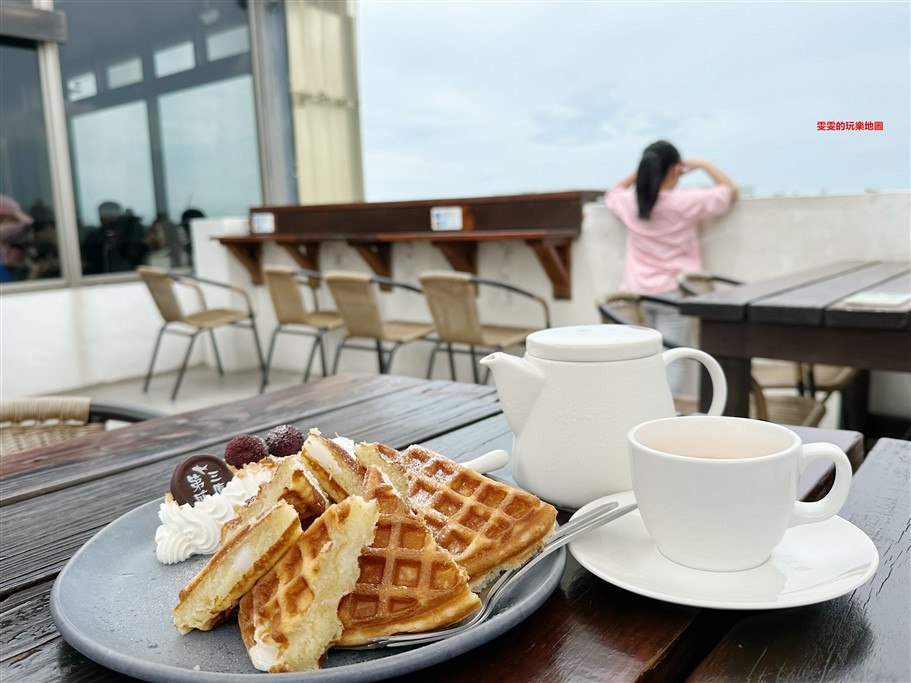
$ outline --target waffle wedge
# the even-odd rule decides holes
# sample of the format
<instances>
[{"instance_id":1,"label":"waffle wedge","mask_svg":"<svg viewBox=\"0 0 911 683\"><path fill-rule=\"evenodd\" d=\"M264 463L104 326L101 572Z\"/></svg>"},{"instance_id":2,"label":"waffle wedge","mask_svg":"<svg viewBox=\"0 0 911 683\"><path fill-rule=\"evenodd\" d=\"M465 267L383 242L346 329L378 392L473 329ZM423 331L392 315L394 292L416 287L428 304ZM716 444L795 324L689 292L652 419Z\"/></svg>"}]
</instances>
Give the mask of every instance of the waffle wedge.
<instances>
[{"instance_id":1,"label":"waffle wedge","mask_svg":"<svg viewBox=\"0 0 911 683\"><path fill-rule=\"evenodd\" d=\"M331 506L301 535L297 543L264 575L241 601L238 619L243 641L256 669L274 672L317 669L328 648L342 635L342 624L338 617L339 600L354 588L360 572L358 558L364 547L372 543L379 514L377 503L352 495L342 502Z\"/></svg>"},{"instance_id":2,"label":"waffle wedge","mask_svg":"<svg viewBox=\"0 0 911 683\"><path fill-rule=\"evenodd\" d=\"M281 459L271 479L261 485L257 494L237 510L237 516L225 523L221 529L222 543L239 526L259 517L269 507L282 500L292 505L298 513L302 528L307 528L314 519L323 513L329 504L327 497L301 460L296 457L290 456Z\"/></svg>"},{"instance_id":3,"label":"waffle wedge","mask_svg":"<svg viewBox=\"0 0 911 683\"><path fill-rule=\"evenodd\" d=\"M322 488L333 502L341 502L350 495L361 495L363 491L363 481L366 474L365 468L359 464L355 457L341 446L322 436L318 429L310 429L300 455L301 458Z\"/></svg>"},{"instance_id":4,"label":"waffle wedge","mask_svg":"<svg viewBox=\"0 0 911 683\"><path fill-rule=\"evenodd\" d=\"M379 444L359 444L355 451L362 464L379 465L393 482L397 480L407 485L408 503L430 528L438 544L447 550L468 573L472 589L478 590L502 571L519 565L540 549L553 530L557 510L532 494L483 476L421 446L411 446L403 453Z\"/></svg>"},{"instance_id":5,"label":"waffle wedge","mask_svg":"<svg viewBox=\"0 0 911 683\"><path fill-rule=\"evenodd\" d=\"M389 479L376 467L370 467L364 484L364 499L377 501L379 517L373 542L363 550L359 558L360 574L354 589L342 599L339 605L339 616L344 630L338 644L349 646L365 644L372 638L396 633L428 631L455 623L480 606L480 599L469 589L467 572L455 563L451 555L436 543L430 530L397 493Z\"/></svg>"},{"instance_id":6,"label":"waffle wedge","mask_svg":"<svg viewBox=\"0 0 911 683\"><path fill-rule=\"evenodd\" d=\"M179 592L179 602L173 611L173 624L183 634L193 629L210 630L228 618L243 596L302 535L297 511L289 503L279 502L266 510L260 517L237 528L188 584Z\"/></svg>"}]
</instances>

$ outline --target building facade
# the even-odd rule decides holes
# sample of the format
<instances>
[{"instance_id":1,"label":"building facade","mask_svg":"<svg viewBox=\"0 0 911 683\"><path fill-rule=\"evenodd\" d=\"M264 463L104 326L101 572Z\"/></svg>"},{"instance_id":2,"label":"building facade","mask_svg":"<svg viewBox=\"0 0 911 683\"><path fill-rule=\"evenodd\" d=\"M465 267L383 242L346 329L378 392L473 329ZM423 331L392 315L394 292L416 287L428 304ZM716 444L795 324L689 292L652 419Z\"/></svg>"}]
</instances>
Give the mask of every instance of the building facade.
<instances>
[{"instance_id":1,"label":"building facade","mask_svg":"<svg viewBox=\"0 0 911 683\"><path fill-rule=\"evenodd\" d=\"M142 263L182 269L193 265L188 222L197 217L245 216L251 206L266 204L347 202L363 200L363 190L353 2L316 0L32 0L0 0L0 192L4 216L0 265L0 292L7 293L134 279L133 269Z\"/></svg>"}]
</instances>

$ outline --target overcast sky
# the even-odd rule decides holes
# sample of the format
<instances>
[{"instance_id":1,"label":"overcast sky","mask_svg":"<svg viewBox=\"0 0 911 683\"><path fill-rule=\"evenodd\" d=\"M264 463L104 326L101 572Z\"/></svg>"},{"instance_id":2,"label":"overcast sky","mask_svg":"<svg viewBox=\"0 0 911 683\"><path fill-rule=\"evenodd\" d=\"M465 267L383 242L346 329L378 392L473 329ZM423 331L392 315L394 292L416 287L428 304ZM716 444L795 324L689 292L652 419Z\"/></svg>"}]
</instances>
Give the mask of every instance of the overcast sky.
<instances>
[{"instance_id":1,"label":"overcast sky","mask_svg":"<svg viewBox=\"0 0 911 683\"><path fill-rule=\"evenodd\" d=\"M709 158L756 196L908 190L911 185L911 2L898 2L443 2L363 1L358 5L358 61L367 201L608 188L636 166L644 146L661 137L675 143L685 157ZM817 131L817 121L882 121L883 131ZM689 179L690 184L708 184L704 177Z\"/></svg>"}]
</instances>

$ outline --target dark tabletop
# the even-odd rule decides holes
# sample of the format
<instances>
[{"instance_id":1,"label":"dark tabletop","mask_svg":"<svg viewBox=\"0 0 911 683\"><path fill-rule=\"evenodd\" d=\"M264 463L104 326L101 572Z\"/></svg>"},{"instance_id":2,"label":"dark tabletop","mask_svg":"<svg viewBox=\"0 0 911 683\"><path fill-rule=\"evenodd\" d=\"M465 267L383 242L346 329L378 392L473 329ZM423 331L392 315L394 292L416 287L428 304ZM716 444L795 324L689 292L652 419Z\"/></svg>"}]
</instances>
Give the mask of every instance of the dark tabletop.
<instances>
[{"instance_id":1,"label":"dark tabletop","mask_svg":"<svg viewBox=\"0 0 911 683\"><path fill-rule=\"evenodd\" d=\"M189 453L222 453L226 441L240 433L264 433L277 424L291 423L358 440L381 441L400 449L417 442L461 461L495 448L511 448L511 437L492 387L390 376L348 374L209 409L161 418L0 461L0 679L5 681L121 681L124 677L88 660L63 641L51 620L47 603L54 578L77 549L105 525L134 508L163 496L173 467ZM794 670L786 679L826 680L827 671L846 671L838 681L869 672L857 680L908 680L907 656L908 524L908 450L899 445L877 451L861 468L845 514L878 544L884 560L873 580L852 594L817 607L773 612L739 612L683 607L637 596L594 577L569 556L561 584L541 608L505 635L443 664L399 679L407 681L617 681L707 679L744 680L769 657L769 667ZM799 618L806 628L793 627L794 637L783 638L776 623L788 623ZM847 449L856 446L859 435L837 432ZM749 647L742 658L734 658L726 653L742 644ZM826 436L824 431L804 430L804 441Z\"/></svg>"},{"instance_id":2,"label":"dark tabletop","mask_svg":"<svg viewBox=\"0 0 911 683\"><path fill-rule=\"evenodd\" d=\"M907 262L852 261L832 264L679 300L681 313L700 318L700 347L719 361L728 381L729 394L726 414L748 416L750 384L750 359L771 358L790 361L845 366L862 370L843 403L847 426L863 431L867 429L866 412L869 370L911 372L911 265ZM898 296L901 301L873 305L870 298ZM707 387L702 393L700 406L707 410L711 397Z\"/></svg>"}]
</instances>

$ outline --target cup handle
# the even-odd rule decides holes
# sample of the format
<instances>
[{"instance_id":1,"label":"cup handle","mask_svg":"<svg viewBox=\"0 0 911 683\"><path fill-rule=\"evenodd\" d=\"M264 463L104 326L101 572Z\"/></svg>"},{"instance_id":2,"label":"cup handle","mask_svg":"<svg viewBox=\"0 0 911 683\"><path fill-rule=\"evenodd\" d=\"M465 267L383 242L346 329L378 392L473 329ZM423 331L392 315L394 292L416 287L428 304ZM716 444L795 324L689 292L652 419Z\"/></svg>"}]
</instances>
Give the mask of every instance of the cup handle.
<instances>
[{"instance_id":1,"label":"cup handle","mask_svg":"<svg viewBox=\"0 0 911 683\"><path fill-rule=\"evenodd\" d=\"M824 459L832 460L835 466L835 479L832 487L828 494L819 501L811 502L796 502L795 507L789 522L791 527L809 523L820 522L830 518L839 512L846 500L849 492L852 476L852 466L846 454L839 448L833 444L827 443L815 443L802 446L802 451L799 457L799 467L801 473L813 461Z\"/></svg>"},{"instance_id":2,"label":"cup handle","mask_svg":"<svg viewBox=\"0 0 911 683\"><path fill-rule=\"evenodd\" d=\"M496 449L471 460L461 463L463 467L470 469L480 474L484 474L501 468L506 466L509 462L510 457L507 451L500 449Z\"/></svg>"},{"instance_id":3,"label":"cup handle","mask_svg":"<svg viewBox=\"0 0 911 683\"><path fill-rule=\"evenodd\" d=\"M727 396L727 388L725 375L719 363L710 355L700 350L686 347L667 349L662 354L665 367L674 361L686 358L691 358L701 363L707 370L712 382L712 402L706 414L714 416L721 415L725 408Z\"/></svg>"}]
</instances>

